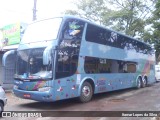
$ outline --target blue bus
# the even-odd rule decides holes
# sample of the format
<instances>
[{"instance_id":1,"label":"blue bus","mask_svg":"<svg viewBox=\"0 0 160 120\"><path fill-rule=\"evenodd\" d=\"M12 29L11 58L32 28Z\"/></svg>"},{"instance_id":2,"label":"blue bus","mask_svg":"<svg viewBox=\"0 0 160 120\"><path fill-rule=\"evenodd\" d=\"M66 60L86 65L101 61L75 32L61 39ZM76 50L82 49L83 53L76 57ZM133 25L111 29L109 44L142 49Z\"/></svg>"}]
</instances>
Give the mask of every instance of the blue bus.
<instances>
[{"instance_id":1,"label":"blue bus","mask_svg":"<svg viewBox=\"0 0 160 120\"><path fill-rule=\"evenodd\" d=\"M154 51L151 46L135 39L112 30L106 28L84 19L79 18L72 16L64 15L66 16L52 18L34 22L28 26L16 52L16 68L14 78L14 86L13 91L15 95L21 98L48 102L78 97L81 102L87 102L91 100L93 94L135 87L136 88L141 88L146 86L155 82L154 66L155 62L155 56Z\"/></svg>"}]
</instances>

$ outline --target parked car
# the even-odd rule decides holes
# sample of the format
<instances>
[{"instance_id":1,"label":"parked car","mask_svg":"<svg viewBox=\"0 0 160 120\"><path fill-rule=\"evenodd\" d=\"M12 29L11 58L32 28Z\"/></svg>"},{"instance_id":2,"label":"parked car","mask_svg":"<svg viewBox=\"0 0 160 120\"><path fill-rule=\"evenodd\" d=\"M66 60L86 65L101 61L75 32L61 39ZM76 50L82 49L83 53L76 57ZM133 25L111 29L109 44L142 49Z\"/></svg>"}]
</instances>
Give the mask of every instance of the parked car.
<instances>
[{"instance_id":1,"label":"parked car","mask_svg":"<svg viewBox=\"0 0 160 120\"><path fill-rule=\"evenodd\" d=\"M1 113L3 112L4 108L5 104L6 106L7 100L6 95L4 90L2 86L0 84L0 113ZM1 114L0 114L0 115L1 115Z\"/></svg>"},{"instance_id":2,"label":"parked car","mask_svg":"<svg viewBox=\"0 0 160 120\"><path fill-rule=\"evenodd\" d=\"M155 65L155 77L157 81L160 81L160 65Z\"/></svg>"}]
</instances>

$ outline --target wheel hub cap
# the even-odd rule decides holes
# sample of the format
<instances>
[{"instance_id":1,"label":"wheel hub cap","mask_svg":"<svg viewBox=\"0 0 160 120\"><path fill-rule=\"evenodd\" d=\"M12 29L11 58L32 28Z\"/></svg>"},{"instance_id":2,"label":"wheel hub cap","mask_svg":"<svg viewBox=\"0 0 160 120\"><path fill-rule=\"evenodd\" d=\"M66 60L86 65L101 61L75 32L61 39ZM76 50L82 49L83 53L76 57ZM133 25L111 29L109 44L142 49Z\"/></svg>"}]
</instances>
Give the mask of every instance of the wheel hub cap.
<instances>
[{"instance_id":1,"label":"wheel hub cap","mask_svg":"<svg viewBox=\"0 0 160 120\"><path fill-rule=\"evenodd\" d=\"M84 86L82 90L83 95L85 96L89 96L90 94L90 90L88 86Z\"/></svg>"}]
</instances>

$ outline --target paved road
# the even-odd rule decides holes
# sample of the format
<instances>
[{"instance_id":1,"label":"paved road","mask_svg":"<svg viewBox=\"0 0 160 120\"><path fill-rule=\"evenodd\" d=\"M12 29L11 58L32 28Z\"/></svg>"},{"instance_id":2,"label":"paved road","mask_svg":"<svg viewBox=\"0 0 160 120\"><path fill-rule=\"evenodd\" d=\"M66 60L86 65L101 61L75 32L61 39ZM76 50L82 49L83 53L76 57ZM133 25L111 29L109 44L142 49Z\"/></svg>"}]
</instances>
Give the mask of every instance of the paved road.
<instances>
[{"instance_id":1,"label":"paved road","mask_svg":"<svg viewBox=\"0 0 160 120\"><path fill-rule=\"evenodd\" d=\"M156 83L151 86L145 88L139 89L130 89L119 91L100 94L94 96L91 102L83 104L76 101L78 100L74 99L73 99L55 102L51 103L37 102L32 100L28 100L15 97L12 93L7 93L8 103L5 107L5 111L34 111L32 112L41 111L160 111L160 82ZM70 118L66 118L64 119L71 120L76 120L80 119L87 120L138 120L136 119L145 120L156 120L157 118L153 116L154 117L119 117L117 118L113 117L107 118L109 117L96 117L92 118L88 117L83 117L82 113L82 117L74 118L75 117ZM14 120L12 119L19 120L23 119L26 120L43 120L62 119L62 120L65 118L53 117L55 118L45 117L43 118L1 118L4 120Z\"/></svg>"}]
</instances>

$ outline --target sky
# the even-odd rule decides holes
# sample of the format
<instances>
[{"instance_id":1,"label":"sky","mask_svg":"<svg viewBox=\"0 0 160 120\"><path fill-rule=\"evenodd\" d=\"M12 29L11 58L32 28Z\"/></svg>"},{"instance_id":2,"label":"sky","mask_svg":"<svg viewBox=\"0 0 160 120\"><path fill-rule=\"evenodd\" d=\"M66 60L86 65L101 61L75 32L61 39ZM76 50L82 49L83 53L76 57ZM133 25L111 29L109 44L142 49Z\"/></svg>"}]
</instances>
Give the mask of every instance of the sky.
<instances>
[{"instance_id":1,"label":"sky","mask_svg":"<svg viewBox=\"0 0 160 120\"><path fill-rule=\"evenodd\" d=\"M15 23L19 22L23 22L28 23L32 22L33 16L33 12L34 0L0 0L0 28L6 25ZM41 19L53 17L57 15L59 15L67 9L73 8L72 0L37 0L37 19Z\"/></svg>"}]
</instances>

